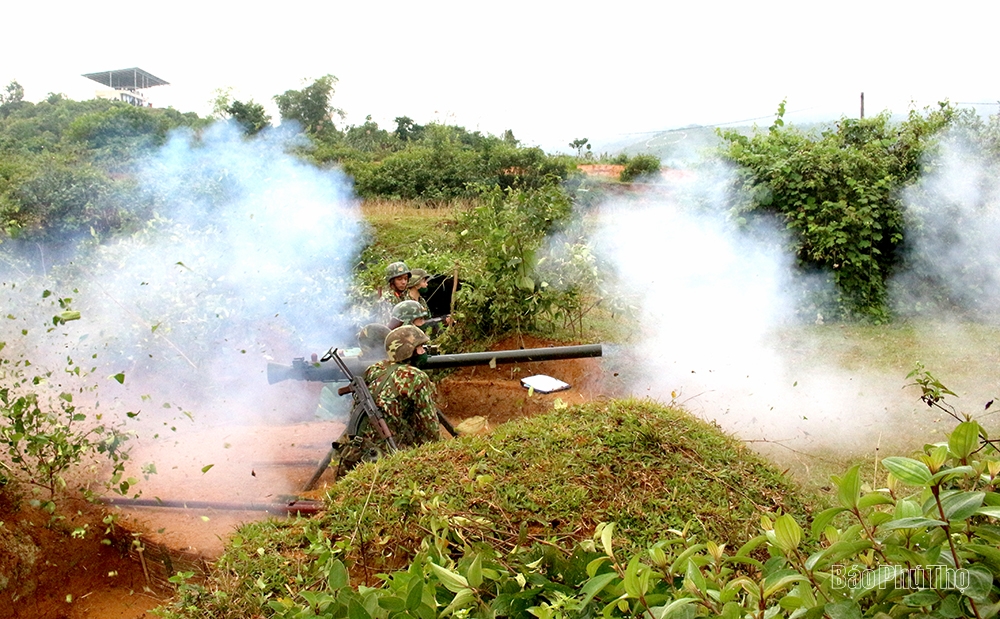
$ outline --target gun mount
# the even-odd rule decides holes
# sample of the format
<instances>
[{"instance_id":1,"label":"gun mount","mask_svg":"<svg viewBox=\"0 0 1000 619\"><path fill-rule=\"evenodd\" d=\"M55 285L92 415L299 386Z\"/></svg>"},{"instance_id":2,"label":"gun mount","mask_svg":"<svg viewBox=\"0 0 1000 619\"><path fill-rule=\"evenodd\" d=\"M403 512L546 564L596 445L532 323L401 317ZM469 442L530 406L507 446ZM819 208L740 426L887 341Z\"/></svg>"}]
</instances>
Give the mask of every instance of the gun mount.
<instances>
[{"instance_id":1,"label":"gun mount","mask_svg":"<svg viewBox=\"0 0 1000 619\"><path fill-rule=\"evenodd\" d=\"M581 345L471 353L431 355L420 367L426 370L486 365L596 357L601 357L603 353L602 344ZM268 384L273 384L291 379L297 380L325 382L348 381L349 379L336 363L331 361L311 363L302 358L295 358L291 366L269 363L267 367ZM363 374L369 364L357 358L346 358L342 360L354 375Z\"/></svg>"}]
</instances>

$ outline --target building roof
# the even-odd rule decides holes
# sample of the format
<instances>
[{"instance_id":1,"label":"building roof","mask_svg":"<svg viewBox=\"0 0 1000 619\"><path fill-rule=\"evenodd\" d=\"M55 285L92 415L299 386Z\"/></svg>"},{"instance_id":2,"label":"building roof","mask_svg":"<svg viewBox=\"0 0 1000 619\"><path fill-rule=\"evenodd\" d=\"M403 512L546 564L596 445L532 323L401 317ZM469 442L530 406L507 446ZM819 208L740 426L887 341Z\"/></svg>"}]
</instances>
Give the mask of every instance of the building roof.
<instances>
[{"instance_id":1,"label":"building roof","mask_svg":"<svg viewBox=\"0 0 1000 619\"><path fill-rule=\"evenodd\" d=\"M88 74L84 74L85 77L115 89L141 89L161 85L167 85L167 82L137 67L132 68L99 72Z\"/></svg>"}]
</instances>

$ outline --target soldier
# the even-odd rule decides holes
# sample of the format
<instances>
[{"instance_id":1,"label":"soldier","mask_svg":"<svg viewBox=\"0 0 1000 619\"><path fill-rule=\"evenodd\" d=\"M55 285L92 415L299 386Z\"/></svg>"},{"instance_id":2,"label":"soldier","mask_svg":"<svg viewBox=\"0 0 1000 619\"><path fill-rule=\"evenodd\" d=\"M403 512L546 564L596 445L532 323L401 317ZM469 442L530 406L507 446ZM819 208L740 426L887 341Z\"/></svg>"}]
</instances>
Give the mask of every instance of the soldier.
<instances>
[{"instance_id":1,"label":"soldier","mask_svg":"<svg viewBox=\"0 0 1000 619\"><path fill-rule=\"evenodd\" d=\"M395 329L401 326L410 325L421 327L429 316L429 312L416 301L410 299L397 304L392 311L392 316L388 324L389 329Z\"/></svg>"},{"instance_id":2,"label":"soldier","mask_svg":"<svg viewBox=\"0 0 1000 619\"><path fill-rule=\"evenodd\" d=\"M428 291L428 282L429 274L424 269L416 268L411 270L411 274L407 287L407 294L408 298L418 302L429 313L429 309L425 297Z\"/></svg>"},{"instance_id":3,"label":"soldier","mask_svg":"<svg viewBox=\"0 0 1000 619\"><path fill-rule=\"evenodd\" d=\"M365 325L358 334L358 341L362 354L363 360L380 360L385 359L384 348L385 338L389 334L390 330L387 326L376 323Z\"/></svg>"},{"instance_id":4,"label":"soldier","mask_svg":"<svg viewBox=\"0 0 1000 619\"><path fill-rule=\"evenodd\" d=\"M407 288L411 275L411 271L404 262L393 262L386 268L386 278L389 290L382 296L394 305L409 298L407 295Z\"/></svg>"},{"instance_id":5,"label":"soldier","mask_svg":"<svg viewBox=\"0 0 1000 619\"><path fill-rule=\"evenodd\" d=\"M415 365L427 356L424 345L430 340L418 327L407 325L391 331L385 341L385 348L388 358L369 367L364 377L376 403L383 412L387 424L398 446L411 447L440 439L437 409L433 399L434 385L428 376ZM368 427L367 432L374 436L374 430Z\"/></svg>"}]
</instances>

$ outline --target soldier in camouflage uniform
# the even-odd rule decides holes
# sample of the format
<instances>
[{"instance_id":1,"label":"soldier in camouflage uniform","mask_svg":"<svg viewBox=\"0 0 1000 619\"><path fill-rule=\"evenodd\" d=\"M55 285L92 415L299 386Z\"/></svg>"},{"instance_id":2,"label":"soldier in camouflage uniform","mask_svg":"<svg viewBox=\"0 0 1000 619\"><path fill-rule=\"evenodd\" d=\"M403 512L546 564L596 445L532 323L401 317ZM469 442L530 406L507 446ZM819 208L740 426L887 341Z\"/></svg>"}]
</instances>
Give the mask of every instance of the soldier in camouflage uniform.
<instances>
[{"instance_id":1,"label":"soldier in camouflage uniform","mask_svg":"<svg viewBox=\"0 0 1000 619\"><path fill-rule=\"evenodd\" d=\"M369 367L364 378L377 404L383 412L388 426L399 446L414 446L439 439L438 418L437 409L433 399L434 385L428 376L416 366L426 355L425 345L430 339L415 326L407 325L393 330L387 337L385 342L388 358Z\"/></svg>"},{"instance_id":2,"label":"soldier in camouflage uniform","mask_svg":"<svg viewBox=\"0 0 1000 619\"><path fill-rule=\"evenodd\" d=\"M428 291L428 281L429 275L427 271L419 268L411 269L411 273L407 288L407 294L408 298L418 302L429 314L429 308L425 296Z\"/></svg>"},{"instance_id":3,"label":"soldier in camouflage uniform","mask_svg":"<svg viewBox=\"0 0 1000 619\"><path fill-rule=\"evenodd\" d=\"M409 325L391 331L385 339L385 348L388 358L371 365L366 372L365 380L377 405L382 411L387 425L398 447L403 448L412 447L439 439L438 414L433 398L434 385L427 375L414 365L427 355L423 345L429 341L426 335L416 327ZM359 434L349 443L341 448L337 472L337 478L350 470L363 460L376 460L384 450L383 442L371 424L364 424L359 429Z\"/></svg>"},{"instance_id":4,"label":"soldier in camouflage uniform","mask_svg":"<svg viewBox=\"0 0 1000 619\"><path fill-rule=\"evenodd\" d=\"M409 298L407 295L407 286L411 277L411 271L404 262L394 262L389 265L386 270L386 279L388 287L387 293L383 297L394 305Z\"/></svg>"},{"instance_id":5,"label":"soldier in camouflage uniform","mask_svg":"<svg viewBox=\"0 0 1000 619\"><path fill-rule=\"evenodd\" d=\"M417 302L413 300L406 300L396 305L392 311L392 317L387 325L391 329L395 329L401 326L408 325L412 325L421 328L424 322L429 316L429 312Z\"/></svg>"}]
</instances>

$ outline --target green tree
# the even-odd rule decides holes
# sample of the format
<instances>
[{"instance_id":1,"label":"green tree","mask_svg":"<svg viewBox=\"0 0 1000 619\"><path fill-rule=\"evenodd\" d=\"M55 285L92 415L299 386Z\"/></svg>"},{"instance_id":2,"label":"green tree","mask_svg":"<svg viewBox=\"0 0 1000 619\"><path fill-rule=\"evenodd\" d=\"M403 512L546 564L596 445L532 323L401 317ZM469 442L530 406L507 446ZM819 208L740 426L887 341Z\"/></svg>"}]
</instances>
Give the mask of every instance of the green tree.
<instances>
[{"instance_id":1,"label":"green tree","mask_svg":"<svg viewBox=\"0 0 1000 619\"><path fill-rule=\"evenodd\" d=\"M271 117L266 112L263 106L251 100L245 104L239 100L235 100L228 106L227 111L231 118L241 125L247 135L255 135L265 128L270 126Z\"/></svg>"},{"instance_id":2,"label":"green tree","mask_svg":"<svg viewBox=\"0 0 1000 619\"><path fill-rule=\"evenodd\" d=\"M583 157L583 150L585 147L590 151L589 138L580 138L576 139L569 143L570 147L576 150L579 157Z\"/></svg>"},{"instance_id":3,"label":"green tree","mask_svg":"<svg viewBox=\"0 0 1000 619\"><path fill-rule=\"evenodd\" d=\"M24 89L16 80L12 80L5 88L5 94L0 94L0 116L5 117L11 112L23 106Z\"/></svg>"},{"instance_id":4,"label":"green tree","mask_svg":"<svg viewBox=\"0 0 1000 619\"><path fill-rule=\"evenodd\" d=\"M418 141L423 138L424 131L425 127L417 124L410 118L406 116L401 116L394 119L397 124L397 128L394 132L397 138L404 142L414 141Z\"/></svg>"},{"instance_id":5,"label":"green tree","mask_svg":"<svg viewBox=\"0 0 1000 619\"><path fill-rule=\"evenodd\" d=\"M838 290L838 309L843 317L868 317L879 321L889 318L886 303L887 281L899 259L898 249L905 238L900 190L918 177L925 152L933 145L933 136L950 123L956 112L946 103L924 115L914 110L903 123L892 123L888 112L864 119L842 119L835 128L816 135L783 126L784 103L780 105L775 121L766 132L756 131L749 137L734 131L719 132L726 143L721 155L738 166L735 212L744 218L759 214L777 215L793 235L795 252L800 265L807 270L831 273Z\"/></svg>"},{"instance_id":6,"label":"green tree","mask_svg":"<svg viewBox=\"0 0 1000 619\"><path fill-rule=\"evenodd\" d=\"M373 121L370 114L362 125L349 127L345 132L344 140L347 145L363 152L374 152L382 150L391 150L395 140L395 136L384 129L379 128L378 124Z\"/></svg>"},{"instance_id":7,"label":"green tree","mask_svg":"<svg viewBox=\"0 0 1000 619\"><path fill-rule=\"evenodd\" d=\"M334 92L334 86L338 81L335 76L328 74L317 79L311 84L300 90L288 90L281 94L274 97L282 119L298 122L307 133L319 136L337 132L333 121L334 114L342 118L346 115L343 111L332 106L331 102Z\"/></svg>"}]
</instances>

